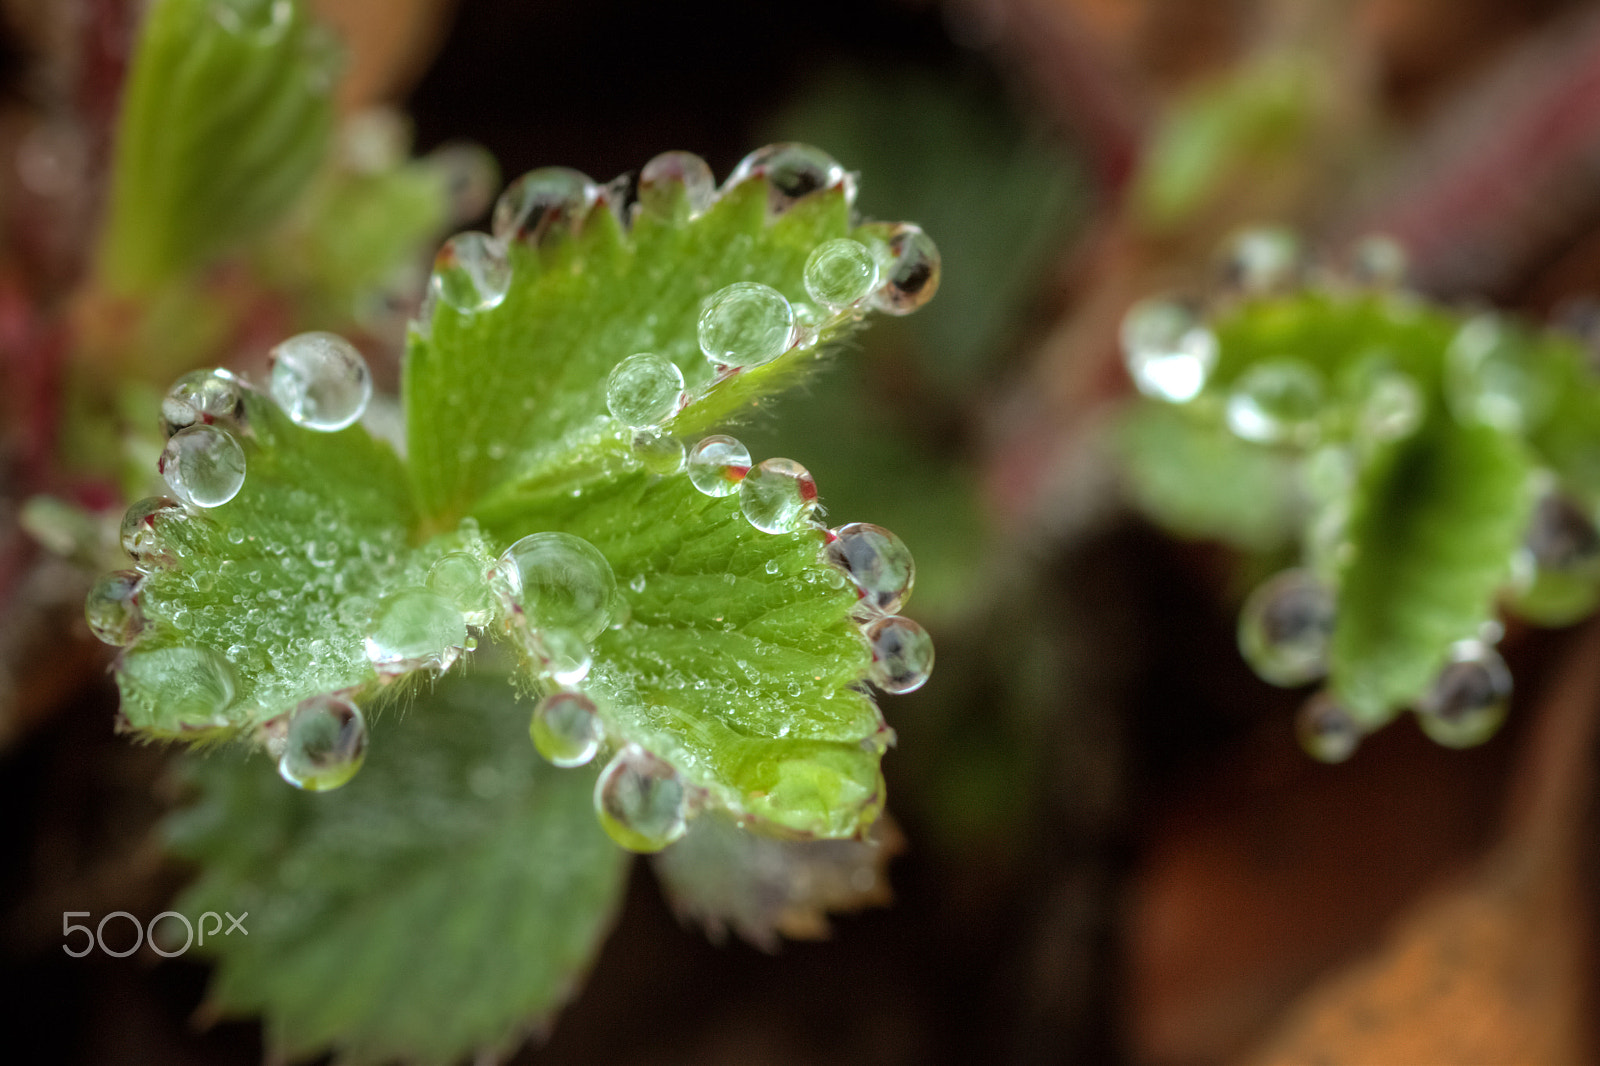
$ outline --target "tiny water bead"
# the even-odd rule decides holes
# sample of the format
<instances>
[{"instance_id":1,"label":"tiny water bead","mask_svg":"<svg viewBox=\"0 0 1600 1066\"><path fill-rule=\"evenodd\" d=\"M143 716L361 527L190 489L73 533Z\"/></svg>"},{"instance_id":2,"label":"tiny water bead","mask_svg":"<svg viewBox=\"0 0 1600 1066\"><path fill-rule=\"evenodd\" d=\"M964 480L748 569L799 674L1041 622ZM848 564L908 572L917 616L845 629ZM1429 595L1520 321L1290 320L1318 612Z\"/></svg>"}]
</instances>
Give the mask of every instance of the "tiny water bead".
<instances>
[{"instance_id":1,"label":"tiny water bead","mask_svg":"<svg viewBox=\"0 0 1600 1066\"><path fill-rule=\"evenodd\" d=\"M1217 339L1194 308L1177 301L1165 299L1147 299L1133 305L1122 320L1119 333L1125 364L1138 390L1144 395L1173 403L1184 403L1193 399L1201 392L1217 361L1219 352Z\"/></svg>"},{"instance_id":2,"label":"tiny water bead","mask_svg":"<svg viewBox=\"0 0 1600 1066\"><path fill-rule=\"evenodd\" d=\"M763 532L775 534L791 532L802 527L816 507L818 494L815 481L803 466L789 459L773 458L749 469L739 486L740 508L751 525Z\"/></svg>"},{"instance_id":3,"label":"tiny water bead","mask_svg":"<svg viewBox=\"0 0 1600 1066\"><path fill-rule=\"evenodd\" d=\"M346 698L324 693L302 701L291 715L278 768L280 776L291 785L307 791L326 791L342 787L355 776L364 762L368 739L367 727L360 709Z\"/></svg>"},{"instance_id":4,"label":"tiny water bead","mask_svg":"<svg viewBox=\"0 0 1600 1066\"><path fill-rule=\"evenodd\" d=\"M509 289L513 271L503 247L486 233L467 231L453 236L444 243L435 257L430 285L440 301L464 314L492 309L503 302Z\"/></svg>"},{"instance_id":5,"label":"tiny water bead","mask_svg":"<svg viewBox=\"0 0 1600 1066\"><path fill-rule=\"evenodd\" d=\"M393 592L379 600L367 629L365 644L367 657L381 675L396 675L420 669L448 670L459 656L466 639L465 623L461 612L441 595L427 588L413 587Z\"/></svg>"},{"instance_id":6,"label":"tiny water bead","mask_svg":"<svg viewBox=\"0 0 1600 1066\"><path fill-rule=\"evenodd\" d=\"M1240 618L1238 640L1241 653L1260 678L1279 687L1296 687L1326 675L1328 651L1335 619L1335 602L1331 591L1306 569L1289 569L1268 579L1247 597Z\"/></svg>"},{"instance_id":7,"label":"tiny water bead","mask_svg":"<svg viewBox=\"0 0 1600 1066\"><path fill-rule=\"evenodd\" d=\"M698 340L701 351L712 364L737 368L758 366L776 359L789 348L795 329L795 313L788 300L775 289L761 283L739 282L719 290L706 301L698 321Z\"/></svg>"},{"instance_id":8,"label":"tiny water bead","mask_svg":"<svg viewBox=\"0 0 1600 1066\"><path fill-rule=\"evenodd\" d=\"M841 569L857 588L863 606L876 613L895 614L911 594L915 573L912 555L898 536L886 528L868 523L852 523L833 531L833 538L824 549L824 560Z\"/></svg>"},{"instance_id":9,"label":"tiny water bead","mask_svg":"<svg viewBox=\"0 0 1600 1066\"><path fill-rule=\"evenodd\" d=\"M93 635L102 642L115 646L126 646L135 640L144 628L144 619L139 603L139 589L144 576L137 571L121 570L102 575L96 580L87 597L85 607L86 620Z\"/></svg>"},{"instance_id":10,"label":"tiny water bead","mask_svg":"<svg viewBox=\"0 0 1600 1066\"><path fill-rule=\"evenodd\" d=\"M171 498L158 496L145 498L132 504L123 517L120 528L120 538L123 548L137 566L147 569L174 564L176 560L167 542L172 524L189 520L189 516L181 504Z\"/></svg>"},{"instance_id":11,"label":"tiny water bead","mask_svg":"<svg viewBox=\"0 0 1600 1066\"><path fill-rule=\"evenodd\" d=\"M530 735L537 752L553 765L563 769L587 765L598 752L604 737L604 730L593 701L581 693L572 691L559 691L540 700L533 713L530 726Z\"/></svg>"},{"instance_id":12,"label":"tiny water bead","mask_svg":"<svg viewBox=\"0 0 1600 1066\"><path fill-rule=\"evenodd\" d=\"M366 362L353 344L334 333L315 331L297 335L280 343L271 351L270 390L272 396L295 423L317 431L330 432L346 428L358 420L364 412L372 395L372 381Z\"/></svg>"},{"instance_id":13,"label":"tiny water bead","mask_svg":"<svg viewBox=\"0 0 1600 1066\"><path fill-rule=\"evenodd\" d=\"M890 616L873 621L864 631L872 653L870 679L878 687L887 693L902 694L915 691L925 684L932 672L935 656L932 640L918 623L900 616Z\"/></svg>"},{"instance_id":14,"label":"tiny water bead","mask_svg":"<svg viewBox=\"0 0 1600 1066\"><path fill-rule=\"evenodd\" d=\"M595 805L600 822L613 841L627 850L643 853L657 852L681 837L687 828L687 791L681 778L671 766L631 743L615 756L600 774L595 790Z\"/></svg>"},{"instance_id":15,"label":"tiny water bead","mask_svg":"<svg viewBox=\"0 0 1600 1066\"><path fill-rule=\"evenodd\" d=\"M158 461L158 470L177 499L193 507L210 508L225 504L237 495L245 480L245 455L238 441L229 433L211 425L192 425L176 433L168 441Z\"/></svg>"},{"instance_id":16,"label":"tiny water bead","mask_svg":"<svg viewBox=\"0 0 1600 1066\"><path fill-rule=\"evenodd\" d=\"M434 562L426 578L427 587L457 609L462 615L464 623L471 626L485 626L492 619L494 610L493 598L483 563L469 551L447 552Z\"/></svg>"},{"instance_id":17,"label":"tiny water bead","mask_svg":"<svg viewBox=\"0 0 1600 1066\"><path fill-rule=\"evenodd\" d=\"M1233 386L1227 401L1226 419L1230 429L1242 439L1263 444L1287 444L1303 446L1315 442L1323 398L1322 380L1314 369L1299 360L1280 359L1261 363L1246 371Z\"/></svg>"},{"instance_id":18,"label":"tiny water bead","mask_svg":"<svg viewBox=\"0 0 1600 1066\"><path fill-rule=\"evenodd\" d=\"M670 434L649 429L640 429L634 433L630 443L632 454L648 472L663 475L674 474L683 470L686 460L683 442Z\"/></svg>"},{"instance_id":19,"label":"tiny water bead","mask_svg":"<svg viewBox=\"0 0 1600 1066\"><path fill-rule=\"evenodd\" d=\"M691 218L707 211L716 199L716 182L711 168L700 156L684 151L670 151L655 156L641 169L638 185L638 201L641 210L667 215L680 192Z\"/></svg>"},{"instance_id":20,"label":"tiny water bead","mask_svg":"<svg viewBox=\"0 0 1600 1066\"><path fill-rule=\"evenodd\" d=\"M601 192L594 181L581 172L566 167L544 167L525 173L507 186L495 203L491 221L491 231L496 239L506 245L514 241L538 247L574 231L581 226Z\"/></svg>"},{"instance_id":21,"label":"tiny water bead","mask_svg":"<svg viewBox=\"0 0 1600 1066\"><path fill-rule=\"evenodd\" d=\"M812 193L847 182L847 173L829 154L816 147L796 142L783 142L759 148L750 153L737 164L727 180L726 187L731 188L757 176L764 176L770 184L769 206L772 211L781 213L798 200Z\"/></svg>"},{"instance_id":22,"label":"tiny water bead","mask_svg":"<svg viewBox=\"0 0 1600 1066\"><path fill-rule=\"evenodd\" d=\"M901 316L914 312L931 300L938 290L941 278L941 258L936 243L919 227L910 223L897 223L886 228L873 226L862 227L862 233L882 242L882 257L879 263L881 283L872 296L872 304L876 309L892 315Z\"/></svg>"},{"instance_id":23,"label":"tiny water bead","mask_svg":"<svg viewBox=\"0 0 1600 1066\"><path fill-rule=\"evenodd\" d=\"M1460 748L1475 746L1489 739L1504 721L1512 689L1512 677L1501 656L1492 646L1475 640L1461 642L1452 647L1449 659L1429 690L1416 704L1417 721L1423 732L1437 743L1447 747Z\"/></svg>"},{"instance_id":24,"label":"tiny water bead","mask_svg":"<svg viewBox=\"0 0 1600 1066\"><path fill-rule=\"evenodd\" d=\"M541 532L519 539L503 553L495 570L513 604L521 609L534 629L566 630L586 641L594 640L610 622L613 603L617 594L614 572L603 554L590 543L574 535L560 532Z\"/></svg>"},{"instance_id":25,"label":"tiny water bead","mask_svg":"<svg viewBox=\"0 0 1600 1066\"><path fill-rule=\"evenodd\" d=\"M1221 250L1219 271L1221 287L1226 291L1246 297L1259 297L1287 293L1299 283L1302 270L1302 248L1298 237L1291 231L1278 227L1261 227L1241 231L1228 240Z\"/></svg>"},{"instance_id":26,"label":"tiny water bead","mask_svg":"<svg viewBox=\"0 0 1600 1066\"><path fill-rule=\"evenodd\" d=\"M860 242L845 237L825 242L814 249L804 265L804 281L808 294L820 305L836 311L854 305L872 292L878 281L878 266L870 251Z\"/></svg>"},{"instance_id":27,"label":"tiny water bead","mask_svg":"<svg viewBox=\"0 0 1600 1066\"><path fill-rule=\"evenodd\" d=\"M607 376L605 396L607 407L613 417L627 427L640 428L658 425L671 419L676 413L683 398L684 380L681 370L670 359L651 353L638 353L621 360Z\"/></svg>"},{"instance_id":28,"label":"tiny water bead","mask_svg":"<svg viewBox=\"0 0 1600 1066\"><path fill-rule=\"evenodd\" d=\"M1452 341L1446 355L1445 393L1453 414L1462 423L1487 425L1509 432L1525 432L1542 424L1555 398L1555 386L1531 349L1531 339L1490 313L1465 322Z\"/></svg>"},{"instance_id":29,"label":"tiny water bead","mask_svg":"<svg viewBox=\"0 0 1600 1066\"><path fill-rule=\"evenodd\" d=\"M179 645L159 648L135 648L123 654L118 670L126 701L128 697L147 708L156 727L171 731L184 727L197 728L226 726L230 724L228 712L234 701L236 685L233 669L227 660L212 649Z\"/></svg>"},{"instance_id":30,"label":"tiny water bead","mask_svg":"<svg viewBox=\"0 0 1600 1066\"><path fill-rule=\"evenodd\" d=\"M738 491L740 483L751 466L751 456L747 448L738 439L724 435L713 435L702 439L690 449L686 461L689 478L696 489L706 495L716 497L728 496Z\"/></svg>"},{"instance_id":31,"label":"tiny water bead","mask_svg":"<svg viewBox=\"0 0 1600 1066\"><path fill-rule=\"evenodd\" d=\"M192 371L180 377L171 387L161 403L161 420L164 436L169 437L183 428L197 424L221 423L239 425L244 415L242 382L230 372L220 369Z\"/></svg>"},{"instance_id":32,"label":"tiny water bead","mask_svg":"<svg viewBox=\"0 0 1600 1066\"><path fill-rule=\"evenodd\" d=\"M1314 694L1302 705L1296 716L1295 726L1297 737L1302 747L1312 758L1325 763L1340 763L1349 759L1358 748L1363 735L1361 727L1343 706L1325 690Z\"/></svg>"}]
</instances>

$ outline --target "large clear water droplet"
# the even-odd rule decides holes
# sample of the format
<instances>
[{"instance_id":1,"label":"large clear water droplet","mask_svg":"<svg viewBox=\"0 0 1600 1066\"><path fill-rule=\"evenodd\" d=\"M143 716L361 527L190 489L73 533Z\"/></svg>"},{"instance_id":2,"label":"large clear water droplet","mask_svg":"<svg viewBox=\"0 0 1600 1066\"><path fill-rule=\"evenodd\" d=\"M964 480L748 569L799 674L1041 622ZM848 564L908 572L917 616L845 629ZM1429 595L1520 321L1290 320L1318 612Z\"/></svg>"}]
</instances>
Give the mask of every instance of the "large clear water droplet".
<instances>
[{"instance_id":1,"label":"large clear water droplet","mask_svg":"<svg viewBox=\"0 0 1600 1066\"><path fill-rule=\"evenodd\" d=\"M1241 231L1230 238L1221 248L1219 273L1221 286L1225 291L1244 297L1262 297L1287 293L1299 284L1303 265L1301 243L1293 232L1280 227L1259 227Z\"/></svg>"},{"instance_id":2,"label":"large clear water droplet","mask_svg":"<svg viewBox=\"0 0 1600 1066\"><path fill-rule=\"evenodd\" d=\"M536 630L564 630L575 634L585 641L593 641L609 624L616 593L615 573L602 553L589 542L565 532L542 532L525 537L510 546L496 564L496 574L511 602L523 611L530 626Z\"/></svg>"},{"instance_id":3,"label":"large clear water droplet","mask_svg":"<svg viewBox=\"0 0 1600 1066\"><path fill-rule=\"evenodd\" d=\"M158 462L158 469L176 499L195 507L206 508L221 506L236 497L245 480L245 455L237 440L225 431L211 425L194 425L180 431L169 439Z\"/></svg>"},{"instance_id":4,"label":"large clear water droplet","mask_svg":"<svg viewBox=\"0 0 1600 1066\"><path fill-rule=\"evenodd\" d=\"M293 421L310 429L327 432L343 429L357 421L364 412L372 395L372 382L368 368L359 351L348 341L333 333L314 331L290 337L271 351L270 393Z\"/></svg>"},{"instance_id":5,"label":"large clear water droplet","mask_svg":"<svg viewBox=\"0 0 1600 1066\"><path fill-rule=\"evenodd\" d=\"M638 187L639 206L641 210L664 217L674 217L679 205L683 206L688 217L696 217L710 208L716 197L716 185L713 173L705 161L693 153L682 151L669 151L653 157L640 172Z\"/></svg>"},{"instance_id":6,"label":"large clear water droplet","mask_svg":"<svg viewBox=\"0 0 1600 1066\"><path fill-rule=\"evenodd\" d=\"M863 225L857 232L868 244L878 262L880 285L870 298L874 308L895 316L910 314L926 304L937 292L941 278L941 258L936 244L919 226L909 223Z\"/></svg>"},{"instance_id":7,"label":"large clear water droplet","mask_svg":"<svg viewBox=\"0 0 1600 1066\"><path fill-rule=\"evenodd\" d=\"M123 654L118 669L124 691L152 710L157 727L176 732L181 727L225 726L231 724L227 711L233 704L236 688L233 670L227 660L211 649L185 646L171 646L153 649L135 648Z\"/></svg>"},{"instance_id":8,"label":"large clear water droplet","mask_svg":"<svg viewBox=\"0 0 1600 1066\"><path fill-rule=\"evenodd\" d=\"M484 566L477 556L465 551L446 552L431 567L426 580L427 587L461 612L465 624L480 627L488 624L494 613L493 597Z\"/></svg>"},{"instance_id":9,"label":"large clear water droplet","mask_svg":"<svg viewBox=\"0 0 1600 1066\"><path fill-rule=\"evenodd\" d=\"M790 346L795 330L795 316L792 306L782 294L769 286L752 282L739 282L721 289L707 300L698 320L698 341L703 355L715 365L739 368L762 365L782 355Z\"/></svg>"},{"instance_id":10,"label":"large clear water droplet","mask_svg":"<svg viewBox=\"0 0 1600 1066\"><path fill-rule=\"evenodd\" d=\"M854 305L869 295L878 284L878 265L870 251L858 241L842 238L825 242L813 250L804 267L804 281L808 294L820 305L836 311Z\"/></svg>"},{"instance_id":11,"label":"large clear water droplet","mask_svg":"<svg viewBox=\"0 0 1600 1066\"><path fill-rule=\"evenodd\" d=\"M872 682L885 692L896 694L908 693L921 688L930 677L935 657L932 640L923 628L912 620L898 616L889 616L873 622L863 630L873 653L869 676Z\"/></svg>"},{"instance_id":12,"label":"large clear water droplet","mask_svg":"<svg viewBox=\"0 0 1600 1066\"><path fill-rule=\"evenodd\" d=\"M486 233L468 231L454 235L445 242L435 257L430 284L438 299L458 311L467 314L494 308L503 302L509 289L513 271L503 247Z\"/></svg>"},{"instance_id":13,"label":"large clear water droplet","mask_svg":"<svg viewBox=\"0 0 1600 1066\"><path fill-rule=\"evenodd\" d=\"M815 483L808 471L798 463L785 458L773 458L749 469L739 486L740 505L743 513L752 526L766 533L787 533L803 527L816 506L818 495Z\"/></svg>"},{"instance_id":14,"label":"large clear water droplet","mask_svg":"<svg viewBox=\"0 0 1600 1066\"><path fill-rule=\"evenodd\" d=\"M747 448L734 437L723 435L713 435L702 439L690 450L686 461L689 478L696 489L707 496L720 497L731 495L739 490L740 483L751 466L751 456Z\"/></svg>"},{"instance_id":15,"label":"large clear water droplet","mask_svg":"<svg viewBox=\"0 0 1600 1066\"><path fill-rule=\"evenodd\" d=\"M915 570L911 553L894 533L883 527L867 523L851 523L833 531L833 539L826 546L823 553L826 561L840 568L857 588L863 606L876 614L895 614L912 592Z\"/></svg>"},{"instance_id":16,"label":"large clear water droplet","mask_svg":"<svg viewBox=\"0 0 1600 1066\"><path fill-rule=\"evenodd\" d=\"M169 543L173 525L189 520L188 514L177 501L167 497L149 497L133 503L125 514L120 527L121 545L139 568L148 569L173 565L177 559Z\"/></svg>"},{"instance_id":17,"label":"large clear water droplet","mask_svg":"<svg viewBox=\"0 0 1600 1066\"><path fill-rule=\"evenodd\" d=\"M1133 304L1120 325L1120 341L1126 366L1138 390L1144 395L1173 403L1186 403L1201 393L1218 359L1218 340L1194 309L1180 302L1164 299L1150 299Z\"/></svg>"},{"instance_id":18,"label":"large clear water droplet","mask_svg":"<svg viewBox=\"0 0 1600 1066\"><path fill-rule=\"evenodd\" d=\"M546 167L531 171L514 180L501 194L496 202L492 216L491 229L495 238L506 245L514 241L539 247L576 232L601 194L599 188L586 174L565 167Z\"/></svg>"},{"instance_id":19,"label":"large clear water droplet","mask_svg":"<svg viewBox=\"0 0 1600 1066\"><path fill-rule=\"evenodd\" d=\"M168 437L191 425L220 423L230 426L240 426L244 420L243 385L235 375L223 369L194 370L178 378L161 402L161 419L164 435Z\"/></svg>"},{"instance_id":20,"label":"large clear water droplet","mask_svg":"<svg viewBox=\"0 0 1600 1066\"><path fill-rule=\"evenodd\" d=\"M1301 707L1296 717L1295 726L1297 737L1302 747L1312 758L1325 763L1340 763L1349 759L1357 750L1363 735L1361 727L1343 706L1326 690L1313 694Z\"/></svg>"},{"instance_id":21,"label":"large clear water droplet","mask_svg":"<svg viewBox=\"0 0 1600 1066\"><path fill-rule=\"evenodd\" d=\"M1475 746L1489 739L1504 721L1512 689L1511 675L1502 658L1492 646L1474 640L1460 642L1452 647L1448 660L1433 684L1416 705L1418 724L1426 735L1443 746L1458 748Z\"/></svg>"},{"instance_id":22,"label":"large clear water droplet","mask_svg":"<svg viewBox=\"0 0 1600 1066\"><path fill-rule=\"evenodd\" d=\"M729 189L757 176L764 176L770 184L769 209L778 213L785 211L796 201L810 194L846 182L846 171L829 155L820 149L802 143L784 142L758 148L739 162L724 185Z\"/></svg>"},{"instance_id":23,"label":"large clear water droplet","mask_svg":"<svg viewBox=\"0 0 1600 1066\"><path fill-rule=\"evenodd\" d=\"M125 646L132 643L143 630L145 622L139 602L139 593L143 575L136 571L122 570L102 575L96 580L86 599L85 614L91 632L98 639L113 646Z\"/></svg>"},{"instance_id":24,"label":"large clear water droplet","mask_svg":"<svg viewBox=\"0 0 1600 1066\"><path fill-rule=\"evenodd\" d=\"M280 776L291 785L309 791L326 791L343 786L357 774L365 759L368 737L366 725L360 709L349 700L332 694L322 694L305 699L295 709L290 718L283 750L278 765Z\"/></svg>"},{"instance_id":25,"label":"large clear water droplet","mask_svg":"<svg viewBox=\"0 0 1600 1066\"><path fill-rule=\"evenodd\" d=\"M1251 593L1241 612L1238 637L1240 652L1258 676L1268 683L1282 687L1296 687L1325 676L1328 666L1328 651L1335 620L1335 602L1331 591L1306 569L1290 569L1273 576Z\"/></svg>"},{"instance_id":26,"label":"large clear water droplet","mask_svg":"<svg viewBox=\"0 0 1600 1066\"><path fill-rule=\"evenodd\" d=\"M1261 363L1251 368L1235 382L1227 400L1226 417L1230 429L1242 439L1259 443L1305 446L1315 442L1323 400L1322 379L1314 369L1299 360L1281 359Z\"/></svg>"},{"instance_id":27,"label":"large clear water droplet","mask_svg":"<svg viewBox=\"0 0 1600 1066\"><path fill-rule=\"evenodd\" d=\"M607 834L619 845L631 851L645 853L659 851L682 836L687 828L687 791L681 778L671 766L631 743L615 756L602 772L596 784L595 803L599 819Z\"/></svg>"},{"instance_id":28,"label":"large clear water droplet","mask_svg":"<svg viewBox=\"0 0 1600 1066\"><path fill-rule=\"evenodd\" d=\"M1452 413L1465 424L1485 424L1508 432L1523 433L1544 423L1555 397L1555 383L1548 370L1538 359L1527 337L1494 315L1485 314L1466 322L1452 341L1446 356L1445 391Z\"/></svg>"},{"instance_id":29,"label":"large clear water droplet","mask_svg":"<svg viewBox=\"0 0 1600 1066\"><path fill-rule=\"evenodd\" d=\"M397 675L421 669L448 670L459 656L466 640L465 623L461 612L441 595L422 587L411 587L388 594L379 601L368 626L365 644L367 657L381 675Z\"/></svg>"},{"instance_id":30,"label":"large clear water droplet","mask_svg":"<svg viewBox=\"0 0 1600 1066\"><path fill-rule=\"evenodd\" d=\"M606 382L606 403L611 415L625 426L640 428L658 425L667 421L675 415L683 398L684 379L681 370L670 359L651 353L637 353L622 360L611 370Z\"/></svg>"},{"instance_id":31,"label":"large clear water droplet","mask_svg":"<svg viewBox=\"0 0 1600 1066\"><path fill-rule=\"evenodd\" d=\"M586 765L595 757L604 739L604 732L595 703L580 692L561 691L545 697L536 706L530 725L530 736L538 753L555 767L568 768Z\"/></svg>"}]
</instances>

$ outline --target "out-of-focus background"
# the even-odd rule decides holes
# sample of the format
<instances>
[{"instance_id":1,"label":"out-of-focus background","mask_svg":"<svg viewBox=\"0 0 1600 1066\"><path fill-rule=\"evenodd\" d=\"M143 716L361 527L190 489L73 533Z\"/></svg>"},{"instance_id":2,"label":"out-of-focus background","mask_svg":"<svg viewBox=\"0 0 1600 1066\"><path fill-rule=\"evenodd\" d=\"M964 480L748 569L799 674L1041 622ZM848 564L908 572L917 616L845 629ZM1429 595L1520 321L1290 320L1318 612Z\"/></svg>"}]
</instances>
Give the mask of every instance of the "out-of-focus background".
<instances>
[{"instance_id":1,"label":"out-of-focus background","mask_svg":"<svg viewBox=\"0 0 1600 1066\"><path fill-rule=\"evenodd\" d=\"M815 142L859 174L865 216L918 221L939 243L945 268L938 298L913 318L877 322L827 375L744 435L758 454L795 454L813 471L831 514L892 527L917 555L915 613L939 646L934 682L885 706L901 741L884 763L905 852L890 865L894 905L836 920L832 939L765 952L680 925L640 862L622 915L585 987L526 1061L556 1063L914 1063L1575 1062L1596 1060L1596 756L1591 725L1600 707L1600 629L1510 633L1505 646L1519 686L1510 725L1486 746L1460 753L1431 745L1407 722L1374 736L1347 765L1320 766L1299 751L1290 722L1302 695L1266 687L1238 657L1234 620L1249 577L1224 549L1170 539L1127 506L1101 430L1130 392L1114 343L1121 313L1142 294L1205 286L1219 240L1242 223L1286 223L1331 257L1367 231L1390 232L1409 250L1413 283L1430 298L1509 307L1543 319L1600 288L1600 4L1562 0L822 0L801 7L722 0L643 5L612 0L319 0L352 49L341 98L348 111L388 102L410 115L419 152L464 138L489 148L506 176L557 163L607 180L672 147L698 152L721 178L752 147L782 139ZM157 913L186 874L161 854L151 828L169 800L162 753L112 736L115 691L81 620L83 576L46 556L16 527L22 499L50 487L62 464L40 456L51 376L46 308L68 290L92 231L121 72L139 5L131 0L7 0L0 60L0 362L7 481L0 496L0 1012L22 1062L254 1063L263 1053L255 1025L194 1018L207 972L192 960L68 958L59 952L61 911Z\"/></svg>"}]
</instances>

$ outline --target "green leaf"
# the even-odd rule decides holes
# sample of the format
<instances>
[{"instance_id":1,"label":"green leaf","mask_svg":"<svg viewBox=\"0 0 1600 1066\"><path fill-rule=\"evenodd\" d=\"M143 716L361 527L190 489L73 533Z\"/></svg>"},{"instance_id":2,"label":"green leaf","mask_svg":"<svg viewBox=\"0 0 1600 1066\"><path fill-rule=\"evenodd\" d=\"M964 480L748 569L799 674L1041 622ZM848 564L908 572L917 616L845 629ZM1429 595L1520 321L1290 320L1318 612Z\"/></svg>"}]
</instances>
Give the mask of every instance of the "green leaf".
<instances>
[{"instance_id":1,"label":"green leaf","mask_svg":"<svg viewBox=\"0 0 1600 1066\"><path fill-rule=\"evenodd\" d=\"M613 920L628 867L626 856L594 830L591 773L555 770L528 756L525 716L502 678L453 679L418 700L406 718L377 731L364 772L336 794L307 794L286 787L268 766L216 756L188 763L196 801L166 823L172 847L201 866L202 876L173 907L196 918L205 911L242 915L247 933L207 938L203 951L219 960L209 997L211 1009L226 1014L263 1012L272 1051L293 1058L333 1051L346 1062L453 1063L483 1051L506 1053L550 1018L575 990Z\"/></svg>"},{"instance_id":2,"label":"green leaf","mask_svg":"<svg viewBox=\"0 0 1600 1066\"><path fill-rule=\"evenodd\" d=\"M303 0L157 0L146 17L134 55L119 126L109 206L99 260L101 278L115 293L144 294L234 247L282 215L302 192L321 160L331 124L335 56L330 40L310 19Z\"/></svg>"},{"instance_id":3,"label":"green leaf","mask_svg":"<svg viewBox=\"0 0 1600 1066\"><path fill-rule=\"evenodd\" d=\"M1478 637L1481 626L1493 618L1496 593L1507 577L1512 553L1521 541L1530 512L1529 461L1519 441L1486 426L1463 427L1437 416L1418 435L1389 447L1367 465L1354 499L1348 527L1349 559L1338 578L1339 608L1332 645L1332 684L1345 705L1364 721L1377 725L1422 694L1438 671L1452 642Z\"/></svg>"}]
</instances>

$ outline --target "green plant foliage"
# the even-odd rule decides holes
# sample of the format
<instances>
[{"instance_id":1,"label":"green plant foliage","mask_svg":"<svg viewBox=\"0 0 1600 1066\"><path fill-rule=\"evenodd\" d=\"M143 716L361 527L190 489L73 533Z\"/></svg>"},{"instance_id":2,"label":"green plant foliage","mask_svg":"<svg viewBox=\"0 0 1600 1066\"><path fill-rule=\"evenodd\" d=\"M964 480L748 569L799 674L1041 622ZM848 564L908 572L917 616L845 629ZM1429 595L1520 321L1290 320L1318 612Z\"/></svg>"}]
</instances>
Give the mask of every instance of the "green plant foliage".
<instances>
[{"instance_id":1,"label":"green plant foliage","mask_svg":"<svg viewBox=\"0 0 1600 1066\"><path fill-rule=\"evenodd\" d=\"M166 824L172 848L201 866L201 876L174 906L183 913L248 912L245 934L208 939L203 950L219 961L209 1006L222 1014L264 1013L272 1051L296 1059L333 1051L344 1062L452 1063L479 1051L508 1052L569 998L598 951L617 907L629 862L593 828L592 773L557 770L529 757L524 722L502 677L451 679L415 701L402 727L385 733L359 777L338 793L319 795L290 790L266 765L216 755L187 762L187 776L201 799Z\"/></svg>"},{"instance_id":2,"label":"green plant foliage","mask_svg":"<svg viewBox=\"0 0 1600 1066\"><path fill-rule=\"evenodd\" d=\"M164 0L152 6L135 51L120 124L108 215L99 256L100 276L111 290L126 295L145 294L250 237L279 216L303 191L322 159L333 118L331 96L338 56L328 35L308 17L304 0Z\"/></svg>"}]
</instances>

